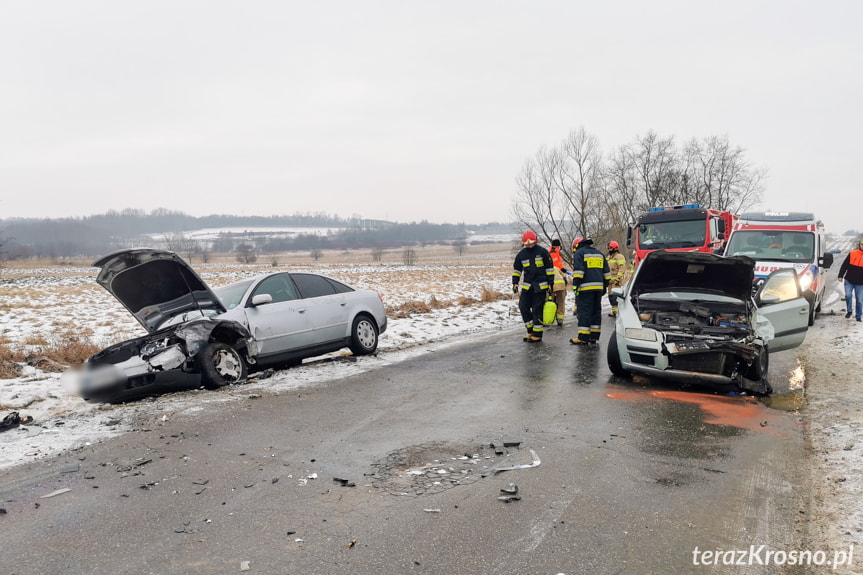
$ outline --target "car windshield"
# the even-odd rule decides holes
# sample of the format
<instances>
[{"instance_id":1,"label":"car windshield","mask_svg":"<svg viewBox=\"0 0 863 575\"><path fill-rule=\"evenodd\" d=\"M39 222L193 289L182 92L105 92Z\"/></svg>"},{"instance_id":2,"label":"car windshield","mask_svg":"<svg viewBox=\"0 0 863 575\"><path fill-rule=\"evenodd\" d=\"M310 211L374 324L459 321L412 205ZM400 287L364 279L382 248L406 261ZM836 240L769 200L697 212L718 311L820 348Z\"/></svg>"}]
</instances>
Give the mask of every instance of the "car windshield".
<instances>
[{"instance_id":1,"label":"car windshield","mask_svg":"<svg viewBox=\"0 0 863 575\"><path fill-rule=\"evenodd\" d=\"M814 252L814 233L801 231L767 230L742 230L733 232L725 251L725 255L745 255L760 260L797 261L801 262L812 261Z\"/></svg>"},{"instance_id":2,"label":"car windshield","mask_svg":"<svg viewBox=\"0 0 863 575\"><path fill-rule=\"evenodd\" d=\"M213 289L213 291L219 299L225 308L229 310L235 308L240 302L243 296L253 282L253 280L244 280Z\"/></svg>"},{"instance_id":3,"label":"car windshield","mask_svg":"<svg viewBox=\"0 0 863 575\"><path fill-rule=\"evenodd\" d=\"M704 246L706 229L705 220L679 220L641 224L638 229L638 240L639 248L648 250L661 249L692 248Z\"/></svg>"}]
</instances>

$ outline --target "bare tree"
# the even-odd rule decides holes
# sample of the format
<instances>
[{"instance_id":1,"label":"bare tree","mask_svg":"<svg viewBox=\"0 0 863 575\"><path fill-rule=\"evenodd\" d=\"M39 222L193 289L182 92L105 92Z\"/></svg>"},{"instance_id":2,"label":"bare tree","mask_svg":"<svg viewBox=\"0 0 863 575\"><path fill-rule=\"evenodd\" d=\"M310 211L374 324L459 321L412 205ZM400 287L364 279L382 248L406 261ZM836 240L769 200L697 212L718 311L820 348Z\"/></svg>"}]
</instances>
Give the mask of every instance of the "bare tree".
<instances>
[{"instance_id":1,"label":"bare tree","mask_svg":"<svg viewBox=\"0 0 863 575\"><path fill-rule=\"evenodd\" d=\"M564 190L570 210L568 215L575 225L573 232L582 237L591 236L596 237L603 234L608 226L605 204L602 157L597 138L587 133L583 127L570 132L569 136L563 143L563 153L566 166L562 173L561 189Z\"/></svg>"},{"instance_id":2,"label":"bare tree","mask_svg":"<svg viewBox=\"0 0 863 575\"><path fill-rule=\"evenodd\" d=\"M324 251L319 248L312 248L310 251L310 257L315 261L316 261L320 260L323 256L323 252Z\"/></svg>"},{"instance_id":3,"label":"bare tree","mask_svg":"<svg viewBox=\"0 0 863 575\"><path fill-rule=\"evenodd\" d=\"M688 146L688 154L696 158L698 165L699 190L695 197L700 204L714 208L732 211L743 211L760 202L763 191L762 181L766 175L766 170L753 168L745 158L745 151L740 147L732 148L726 136L721 138L713 136L705 139L700 143L694 140Z\"/></svg>"},{"instance_id":4,"label":"bare tree","mask_svg":"<svg viewBox=\"0 0 863 575\"><path fill-rule=\"evenodd\" d=\"M416 250L410 247L405 247L402 253L402 258L404 265L410 267L416 265L417 257Z\"/></svg>"},{"instance_id":5,"label":"bare tree","mask_svg":"<svg viewBox=\"0 0 863 575\"><path fill-rule=\"evenodd\" d=\"M181 231L170 235L164 235L161 240L166 249L185 256L186 260L191 262L194 255L201 251L198 241L193 238L186 237Z\"/></svg>"},{"instance_id":6,"label":"bare tree","mask_svg":"<svg viewBox=\"0 0 863 575\"><path fill-rule=\"evenodd\" d=\"M371 254L372 260L375 262L380 262L382 259L384 251L383 248L377 247L373 248L372 247Z\"/></svg>"},{"instance_id":7,"label":"bare tree","mask_svg":"<svg viewBox=\"0 0 863 575\"><path fill-rule=\"evenodd\" d=\"M255 253L254 246L247 243L242 243L236 247L236 258L238 262L246 264L257 262L257 256Z\"/></svg>"}]
</instances>

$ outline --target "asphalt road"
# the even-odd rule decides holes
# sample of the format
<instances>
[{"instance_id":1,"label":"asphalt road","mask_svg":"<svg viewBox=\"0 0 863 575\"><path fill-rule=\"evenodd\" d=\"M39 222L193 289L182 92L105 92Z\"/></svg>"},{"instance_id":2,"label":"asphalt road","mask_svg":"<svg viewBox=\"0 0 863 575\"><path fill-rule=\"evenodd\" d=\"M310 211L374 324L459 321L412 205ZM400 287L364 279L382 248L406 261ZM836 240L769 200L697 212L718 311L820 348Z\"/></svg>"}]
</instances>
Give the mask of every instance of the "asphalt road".
<instances>
[{"instance_id":1,"label":"asphalt road","mask_svg":"<svg viewBox=\"0 0 863 575\"><path fill-rule=\"evenodd\" d=\"M0 546L6 574L205 574L242 572L276 574L492 574L807 573L811 571L772 564L744 566L705 566L695 550L749 551L751 546L786 552L804 548L807 509L802 431L797 413L767 406L752 398L658 389L645 380L626 382L609 376L604 351L612 323L607 317L600 349L581 349L567 344L575 328L571 317L567 328L550 328L542 344L523 344L520 330L496 334L361 375L293 393L250 398L204 409L188 419L144 422L139 431L54 459L0 472ZM794 370L793 351L772 357L773 386ZM519 500L500 501L510 483L517 484ZM534 464L533 450L540 464L496 473L496 468Z\"/></svg>"}]
</instances>

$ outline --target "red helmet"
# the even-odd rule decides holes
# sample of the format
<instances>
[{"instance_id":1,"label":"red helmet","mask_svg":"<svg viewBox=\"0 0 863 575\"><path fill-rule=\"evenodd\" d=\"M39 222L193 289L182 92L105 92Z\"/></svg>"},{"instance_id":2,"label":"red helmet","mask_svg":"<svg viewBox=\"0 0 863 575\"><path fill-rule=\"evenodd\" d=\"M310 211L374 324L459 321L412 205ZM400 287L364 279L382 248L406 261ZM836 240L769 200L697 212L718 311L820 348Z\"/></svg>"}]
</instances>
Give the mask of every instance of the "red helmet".
<instances>
[{"instance_id":1,"label":"red helmet","mask_svg":"<svg viewBox=\"0 0 863 575\"><path fill-rule=\"evenodd\" d=\"M619 246L618 242L614 241L609 241L608 244L608 249L610 250L614 250L619 251Z\"/></svg>"},{"instance_id":2,"label":"red helmet","mask_svg":"<svg viewBox=\"0 0 863 575\"><path fill-rule=\"evenodd\" d=\"M572 241L572 250L576 250L581 242L583 241L583 237L578 237Z\"/></svg>"},{"instance_id":3,"label":"red helmet","mask_svg":"<svg viewBox=\"0 0 863 575\"><path fill-rule=\"evenodd\" d=\"M522 240L522 244L526 246L531 246L537 243L537 236L533 231L529 230L523 233Z\"/></svg>"}]
</instances>

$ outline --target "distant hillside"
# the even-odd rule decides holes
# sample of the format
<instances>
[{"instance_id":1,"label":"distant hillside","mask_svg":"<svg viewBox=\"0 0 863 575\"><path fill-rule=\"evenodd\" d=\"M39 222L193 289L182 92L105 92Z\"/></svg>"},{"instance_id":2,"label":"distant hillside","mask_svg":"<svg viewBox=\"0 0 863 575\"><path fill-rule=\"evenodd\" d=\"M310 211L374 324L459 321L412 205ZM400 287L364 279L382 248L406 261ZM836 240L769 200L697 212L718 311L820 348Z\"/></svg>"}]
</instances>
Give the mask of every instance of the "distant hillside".
<instances>
[{"instance_id":1,"label":"distant hillside","mask_svg":"<svg viewBox=\"0 0 863 575\"><path fill-rule=\"evenodd\" d=\"M110 211L103 214L76 218L46 219L26 219L20 218L0 220L0 259L20 259L34 257L65 258L98 256L120 248L144 245L193 252L231 252L240 246L263 253L324 248L337 248L392 247L464 241L472 234L490 235L511 233L512 225L492 223L475 226L463 224L402 223L358 218L343 218L325 213L272 216L247 216L215 215L196 217L164 209L157 209L150 213L139 210ZM196 239L195 231L206 229L227 230L210 239ZM304 230L291 232L291 228Z\"/></svg>"}]
</instances>

